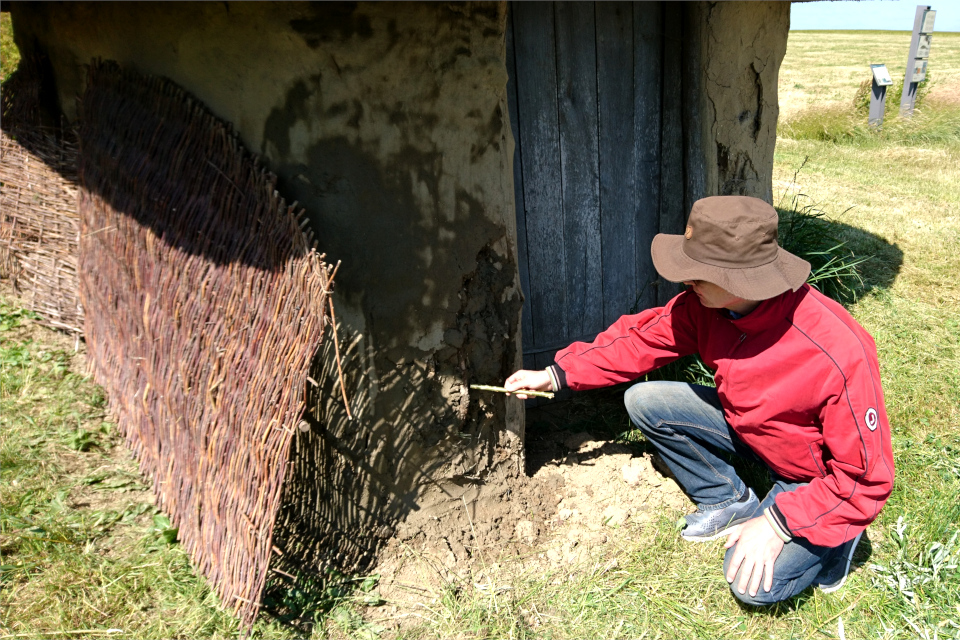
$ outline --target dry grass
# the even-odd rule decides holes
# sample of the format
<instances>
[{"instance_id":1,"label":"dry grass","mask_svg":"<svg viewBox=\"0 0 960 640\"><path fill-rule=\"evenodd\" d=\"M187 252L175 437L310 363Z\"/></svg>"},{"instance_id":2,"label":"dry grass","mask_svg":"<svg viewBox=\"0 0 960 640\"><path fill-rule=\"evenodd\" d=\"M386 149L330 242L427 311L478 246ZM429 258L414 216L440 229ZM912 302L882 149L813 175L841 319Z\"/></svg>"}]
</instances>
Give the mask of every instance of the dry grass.
<instances>
[{"instance_id":1,"label":"dry grass","mask_svg":"<svg viewBox=\"0 0 960 640\"><path fill-rule=\"evenodd\" d=\"M849 107L861 82L871 77L870 64L886 64L895 82L902 82L908 56L911 35L910 31L795 31L790 33L786 56L780 72L779 89L780 115L781 121L790 121L800 112L810 108L822 109L840 106ZM933 103L951 102L956 103L960 100L960 33L935 33L931 50L930 67L934 82L928 99Z\"/></svg>"}]
</instances>

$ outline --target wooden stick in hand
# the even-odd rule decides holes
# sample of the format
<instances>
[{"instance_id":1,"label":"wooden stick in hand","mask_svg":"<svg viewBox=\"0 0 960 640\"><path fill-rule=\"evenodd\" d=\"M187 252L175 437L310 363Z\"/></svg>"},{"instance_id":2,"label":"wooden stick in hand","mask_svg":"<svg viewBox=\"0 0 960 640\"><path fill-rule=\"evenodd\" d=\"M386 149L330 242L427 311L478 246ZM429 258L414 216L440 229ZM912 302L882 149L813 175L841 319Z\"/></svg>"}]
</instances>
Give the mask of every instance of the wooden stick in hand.
<instances>
[{"instance_id":1,"label":"wooden stick in hand","mask_svg":"<svg viewBox=\"0 0 960 640\"><path fill-rule=\"evenodd\" d=\"M541 397L549 399L554 398L554 393L522 389L518 389L511 391L503 387L486 385L471 384L469 388L484 391L488 391L512 394L520 394L528 396Z\"/></svg>"}]
</instances>

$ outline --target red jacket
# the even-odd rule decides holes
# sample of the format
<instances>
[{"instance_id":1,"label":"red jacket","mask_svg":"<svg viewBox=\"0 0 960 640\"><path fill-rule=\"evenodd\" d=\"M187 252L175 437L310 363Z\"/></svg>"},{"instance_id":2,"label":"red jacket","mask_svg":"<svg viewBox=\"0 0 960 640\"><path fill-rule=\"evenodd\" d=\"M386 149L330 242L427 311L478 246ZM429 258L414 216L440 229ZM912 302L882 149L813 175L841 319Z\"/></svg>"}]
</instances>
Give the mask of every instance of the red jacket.
<instances>
[{"instance_id":1,"label":"red jacket","mask_svg":"<svg viewBox=\"0 0 960 640\"><path fill-rule=\"evenodd\" d=\"M590 343L575 343L557 353L555 360L565 384L576 390L602 387L634 379L687 354L698 353L712 371L726 419L741 439L779 475L808 485L777 495L776 505L793 535L804 537L815 545L834 547L854 537L873 521L891 493L894 477L890 431L883 400L875 343L869 334L837 303L805 284L796 292L789 291L763 302L747 316L734 320L720 310L705 308L693 292L683 292L663 307L623 317Z\"/></svg>"}]
</instances>

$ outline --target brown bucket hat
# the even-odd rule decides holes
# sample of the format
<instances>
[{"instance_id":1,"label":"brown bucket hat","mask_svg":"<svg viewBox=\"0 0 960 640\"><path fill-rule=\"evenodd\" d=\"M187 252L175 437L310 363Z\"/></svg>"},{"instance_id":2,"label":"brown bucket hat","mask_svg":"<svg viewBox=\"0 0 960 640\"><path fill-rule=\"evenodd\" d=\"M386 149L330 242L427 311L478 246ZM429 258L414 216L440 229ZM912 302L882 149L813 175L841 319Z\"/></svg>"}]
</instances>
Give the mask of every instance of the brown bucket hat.
<instances>
[{"instance_id":1,"label":"brown bucket hat","mask_svg":"<svg viewBox=\"0 0 960 640\"><path fill-rule=\"evenodd\" d=\"M749 300L766 300L790 289L795 291L805 283L810 271L810 263L782 249L778 244L778 218L776 210L763 200L745 196L712 196L694 202L684 236L659 234L654 238L651 249L654 265L661 276L671 281L703 280L719 286L736 296Z\"/></svg>"}]
</instances>

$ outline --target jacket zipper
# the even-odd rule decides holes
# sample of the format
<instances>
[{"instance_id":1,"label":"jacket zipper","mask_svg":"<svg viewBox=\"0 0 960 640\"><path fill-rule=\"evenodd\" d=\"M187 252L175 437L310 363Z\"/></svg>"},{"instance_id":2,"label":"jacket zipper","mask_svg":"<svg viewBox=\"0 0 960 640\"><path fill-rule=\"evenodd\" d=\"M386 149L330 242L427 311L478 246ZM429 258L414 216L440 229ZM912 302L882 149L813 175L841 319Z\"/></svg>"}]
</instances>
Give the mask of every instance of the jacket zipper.
<instances>
[{"instance_id":1,"label":"jacket zipper","mask_svg":"<svg viewBox=\"0 0 960 640\"><path fill-rule=\"evenodd\" d=\"M733 346L726 356L728 359L732 359L733 355L746 338L747 334L742 332L737 342ZM726 370L722 375L729 375L730 371L730 366L729 364ZM720 370L718 368L717 374L720 374Z\"/></svg>"},{"instance_id":2,"label":"jacket zipper","mask_svg":"<svg viewBox=\"0 0 960 640\"><path fill-rule=\"evenodd\" d=\"M748 335L742 332L737 342L731 350L728 356L732 356L739 347L744 341Z\"/></svg>"}]
</instances>

